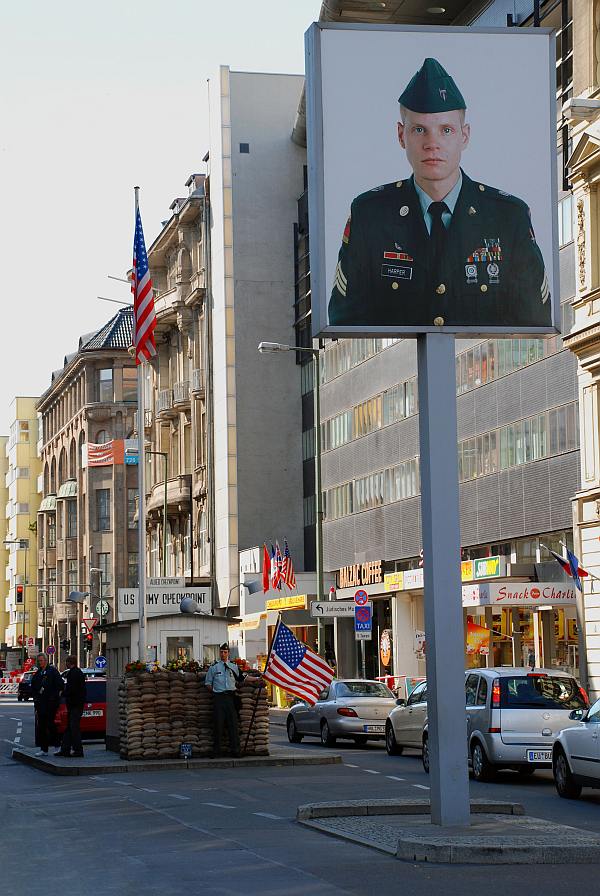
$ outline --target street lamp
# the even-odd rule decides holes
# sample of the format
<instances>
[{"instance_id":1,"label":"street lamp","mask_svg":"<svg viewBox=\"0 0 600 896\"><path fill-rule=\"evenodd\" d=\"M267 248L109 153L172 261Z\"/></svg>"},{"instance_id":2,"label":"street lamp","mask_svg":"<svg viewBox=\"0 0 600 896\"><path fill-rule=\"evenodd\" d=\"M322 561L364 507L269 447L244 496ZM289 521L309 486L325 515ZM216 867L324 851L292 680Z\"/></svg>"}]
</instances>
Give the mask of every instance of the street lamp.
<instances>
[{"instance_id":1,"label":"street lamp","mask_svg":"<svg viewBox=\"0 0 600 896\"><path fill-rule=\"evenodd\" d=\"M163 545L161 569L161 574L164 579L166 576L166 556L167 534L167 529L168 485L168 453L149 449L145 447L145 454L161 456L164 460L164 491L163 514L163 538L162 536Z\"/></svg>"},{"instance_id":2,"label":"street lamp","mask_svg":"<svg viewBox=\"0 0 600 896\"><path fill-rule=\"evenodd\" d=\"M309 353L313 356L314 364L314 417L315 439L315 503L316 525L316 560L317 582L317 600L321 600L324 593L323 550L323 520L321 478L321 442L320 419L320 354L318 349L271 342L261 342L258 346L259 353L300 352ZM322 619L318 619L318 652L324 656L324 627Z\"/></svg>"}]
</instances>

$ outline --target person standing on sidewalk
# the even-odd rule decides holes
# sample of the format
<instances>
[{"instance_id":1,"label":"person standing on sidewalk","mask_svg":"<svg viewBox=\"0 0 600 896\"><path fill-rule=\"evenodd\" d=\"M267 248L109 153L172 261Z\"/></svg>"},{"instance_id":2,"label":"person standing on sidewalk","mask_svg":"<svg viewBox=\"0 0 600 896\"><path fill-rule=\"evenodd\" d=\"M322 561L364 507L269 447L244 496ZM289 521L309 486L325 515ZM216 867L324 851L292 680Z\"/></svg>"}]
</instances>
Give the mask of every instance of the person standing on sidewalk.
<instances>
[{"instance_id":1,"label":"person standing on sidewalk","mask_svg":"<svg viewBox=\"0 0 600 896\"><path fill-rule=\"evenodd\" d=\"M243 681L243 675L234 663L229 661L229 644L221 644L220 649L220 659L211 665L208 670L204 684L213 695L214 721L214 756L221 756L221 744L224 725L227 725L231 752L235 756L240 756L240 749L238 721L234 697L236 689L236 683Z\"/></svg>"},{"instance_id":2,"label":"person standing on sidewalk","mask_svg":"<svg viewBox=\"0 0 600 896\"><path fill-rule=\"evenodd\" d=\"M31 681L31 687L35 710L35 742L39 749L38 756L47 754L49 746L57 744L57 736L55 726L55 717L59 704L64 685L63 679L55 666L49 664L48 657L46 653L40 653L37 657L37 670Z\"/></svg>"},{"instance_id":3,"label":"person standing on sidewalk","mask_svg":"<svg viewBox=\"0 0 600 896\"><path fill-rule=\"evenodd\" d=\"M84 756L81 738L80 724L86 697L86 681L83 673L77 664L77 657L68 655L66 662L68 669L64 677L66 682L65 693L65 698L67 709L67 726L63 735L60 750L53 755L60 757L68 757L72 754L75 758Z\"/></svg>"}]
</instances>

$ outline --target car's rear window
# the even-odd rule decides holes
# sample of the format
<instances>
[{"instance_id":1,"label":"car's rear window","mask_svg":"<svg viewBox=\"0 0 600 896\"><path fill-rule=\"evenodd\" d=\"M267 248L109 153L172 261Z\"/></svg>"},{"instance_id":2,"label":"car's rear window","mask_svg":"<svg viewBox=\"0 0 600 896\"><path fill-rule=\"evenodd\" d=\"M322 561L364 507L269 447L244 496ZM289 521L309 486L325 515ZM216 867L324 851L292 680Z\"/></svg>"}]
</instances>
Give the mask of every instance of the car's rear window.
<instances>
[{"instance_id":1,"label":"car's rear window","mask_svg":"<svg viewBox=\"0 0 600 896\"><path fill-rule=\"evenodd\" d=\"M393 693L384 684L377 682L368 682L360 681L358 682L348 682L338 683L336 693L338 697L360 697L393 698Z\"/></svg>"},{"instance_id":2,"label":"car's rear window","mask_svg":"<svg viewBox=\"0 0 600 896\"><path fill-rule=\"evenodd\" d=\"M96 681L88 679L86 682L86 702L106 702L106 681Z\"/></svg>"},{"instance_id":3,"label":"car's rear window","mask_svg":"<svg viewBox=\"0 0 600 896\"><path fill-rule=\"evenodd\" d=\"M528 675L500 678L501 694L501 708L558 709L572 710L586 707L586 703L575 679L568 677Z\"/></svg>"}]
</instances>

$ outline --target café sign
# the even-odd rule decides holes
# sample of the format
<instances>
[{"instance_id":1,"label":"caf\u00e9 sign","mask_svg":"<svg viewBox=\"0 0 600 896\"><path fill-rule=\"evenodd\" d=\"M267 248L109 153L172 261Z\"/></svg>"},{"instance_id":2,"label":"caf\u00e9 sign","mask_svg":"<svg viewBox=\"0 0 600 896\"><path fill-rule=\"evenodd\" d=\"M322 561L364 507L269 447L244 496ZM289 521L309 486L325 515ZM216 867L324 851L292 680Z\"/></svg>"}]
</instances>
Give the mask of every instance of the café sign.
<instances>
[{"instance_id":1,"label":"caf\u00e9 sign","mask_svg":"<svg viewBox=\"0 0 600 896\"><path fill-rule=\"evenodd\" d=\"M490 556L461 562L461 579L463 582L474 581L493 578L502 578L506 576L506 557L502 556Z\"/></svg>"},{"instance_id":2,"label":"caf\u00e9 sign","mask_svg":"<svg viewBox=\"0 0 600 896\"><path fill-rule=\"evenodd\" d=\"M359 564L355 564L340 568L338 575L338 588L342 589L345 588L365 586L383 582L382 561L378 560Z\"/></svg>"},{"instance_id":3,"label":"caf\u00e9 sign","mask_svg":"<svg viewBox=\"0 0 600 896\"><path fill-rule=\"evenodd\" d=\"M491 606L495 607L522 606L534 607L539 606L567 606L576 604L577 595L575 587L552 582L548 583L530 582L525 583L495 582L488 582L477 585L463 586L462 593L462 603L464 607L473 606Z\"/></svg>"}]
</instances>

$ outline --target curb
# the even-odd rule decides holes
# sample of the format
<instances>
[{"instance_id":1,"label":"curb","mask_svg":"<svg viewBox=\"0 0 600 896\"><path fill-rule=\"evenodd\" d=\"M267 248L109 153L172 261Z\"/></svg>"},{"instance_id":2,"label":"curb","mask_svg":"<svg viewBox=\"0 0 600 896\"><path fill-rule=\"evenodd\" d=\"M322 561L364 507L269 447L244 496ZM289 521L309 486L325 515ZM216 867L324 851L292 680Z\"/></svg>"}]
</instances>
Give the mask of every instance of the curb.
<instances>
[{"instance_id":1,"label":"curb","mask_svg":"<svg viewBox=\"0 0 600 896\"><path fill-rule=\"evenodd\" d=\"M304 821L338 817L365 816L400 815L405 816L430 814L430 801L425 799L377 799L373 800L360 800L336 801L302 805L297 808L296 821ZM471 814L487 814L525 816L525 811L522 804L503 801L476 799L471 801Z\"/></svg>"},{"instance_id":2,"label":"curb","mask_svg":"<svg viewBox=\"0 0 600 896\"><path fill-rule=\"evenodd\" d=\"M12 752L12 759L51 775L68 777L107 774L118 774L159 771L261 767L324 765L341 764L342 756L333 753L317 756L274 755L237 758L176 760L135 761L114 763L99 763L86 765L78 764L71 760L37 757L22 749L14 748Z\"/></svg>"}]
</instances>

